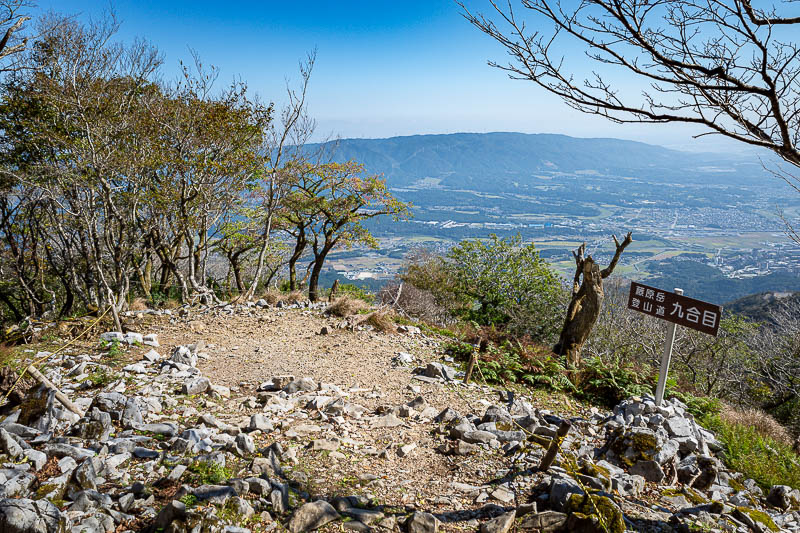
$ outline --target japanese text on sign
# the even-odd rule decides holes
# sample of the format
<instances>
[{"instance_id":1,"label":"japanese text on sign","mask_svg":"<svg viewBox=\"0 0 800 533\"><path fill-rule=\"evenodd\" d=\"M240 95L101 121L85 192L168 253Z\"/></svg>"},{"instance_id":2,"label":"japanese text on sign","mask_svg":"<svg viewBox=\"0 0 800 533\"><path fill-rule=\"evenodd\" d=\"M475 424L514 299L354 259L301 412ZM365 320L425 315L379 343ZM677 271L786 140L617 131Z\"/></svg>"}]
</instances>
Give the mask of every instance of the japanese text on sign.
<instances>
[{"instance_id":1,"label":"japanese text on sign","mask_svg":"<svg viewBox=\"0 0 800 533\"><path fill-rule=\"evenodd\" d=\"M638 283L632 281L628 301L628 308L687 327L716 336L722 314L722 307L717 305L673 293Z\"/></svg>"}]
</instances>

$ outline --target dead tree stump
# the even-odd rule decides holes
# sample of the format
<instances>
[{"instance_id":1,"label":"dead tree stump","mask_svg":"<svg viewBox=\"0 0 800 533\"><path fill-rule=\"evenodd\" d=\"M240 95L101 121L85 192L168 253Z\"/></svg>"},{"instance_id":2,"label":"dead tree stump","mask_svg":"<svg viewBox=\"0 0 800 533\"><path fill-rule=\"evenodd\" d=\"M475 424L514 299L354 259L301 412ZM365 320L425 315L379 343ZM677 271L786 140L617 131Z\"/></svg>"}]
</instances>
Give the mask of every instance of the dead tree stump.
<instances>
[{"instance_id":1,"label":"dead tree stump","mask_svg":"<svg viewBox=\"0 0 800 533\"><path fill-rule=\"evenodd\" d=\"M333 301L334 297L335 298L339 288L339 279L336 279L333 284L330 290L328 301L329 303Z\"/></svg>"},{"instance_id":2,"label":"dead tree stump","mask_svg":"<svg viewBox=\"0 0 800 533\"><path fill-rule=\"evenodd\" d=\"M596 264L591 256L585 257L585 242L573 253L576 263L576 269L573 282L572 292L560 338L552 350L559 355L566 356L567 367L576 368L581 364L581 350L599 316L604 298L603 280L611 275L623 251L632 241L632 235L629 231L622 243L617 240L616 236L612 236L616 247L615 255L607 267L603 270Z\"/></svg>"}]
</instances>

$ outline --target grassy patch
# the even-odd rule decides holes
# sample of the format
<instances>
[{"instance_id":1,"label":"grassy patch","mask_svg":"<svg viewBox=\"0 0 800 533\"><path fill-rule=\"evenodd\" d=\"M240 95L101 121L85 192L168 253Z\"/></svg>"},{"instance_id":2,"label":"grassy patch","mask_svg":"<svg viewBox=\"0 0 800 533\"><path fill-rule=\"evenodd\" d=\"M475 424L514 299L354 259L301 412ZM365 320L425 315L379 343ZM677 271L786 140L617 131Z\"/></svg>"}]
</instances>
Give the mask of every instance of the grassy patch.
<instances>
[{"instance_id":1,"label":"grassy patch","mask_svg":"<svg viewBox=\"0 0 800 533\"><path fill-rule=\"evenodd\" d=\"M108 358L115 359L121 357L125 353L123 347L122 349L121 344L118 339L114 339L111 341L101 341L101 348L108 348Z\"/></svg>"},{"instance_id":2,"label":"grassy patch","mask_svg":"<svg viewBox=\"0 0 800 533\"><path fill-rule=\"evenodd\" d=\"M219 484L231 478L232 474L230 470L218 463L203 461L196 461L189 466L188 470L195 475L197 481L202 484Z\"/></svg>"},{"instance_id":3,"label":"grassy patch","mask_svg":"<svg viewBox=\"0 0 800 533\"><path fill-rule=\"evenodd\" d=\"M84 381L90 382L93 388L103 387L107 385L113 381L116 376L110 373L106 367L99 367L88 375L88 376Z\"/></svg>"},{"instance_id":4,"label":"grassy patch","mask_svg":"<svg viewBox=\"0 0 800 533\"><path fill-rule=\"evenodd\" d=\"M7 367L17 370L23 366L23 363L20 358L18 351L11 347L4 344L0 344L0 368Z\"/></svg>"},{"instance_id":5,"label":"grassy patch","mask_svg":"<svg viewBox=\"0 0 800 533\"><path fill-rule=\"evenodd\" d=\"M727 420L719 415L712 415L702 419L702 424L715 432L717 437L725 447L725 463L729 468L741 472L747 477L754 479L764 490L773 485L783 484L800 490L800 456L793 452L790 446L760 433L755 427L738 422Z\"/></svg>"},{"instance_id":6,"label":"grassy patch","mask_svg":"<svg viewBox=\"0 0 800 533\"><path fill-rule=\"evenodd\" d=\"M183 496L178 500L180 501L188 508L195 507L193 506L197 505L198 501L197 497L192 494L187 494Z\"/></svg>"}]
</instances>

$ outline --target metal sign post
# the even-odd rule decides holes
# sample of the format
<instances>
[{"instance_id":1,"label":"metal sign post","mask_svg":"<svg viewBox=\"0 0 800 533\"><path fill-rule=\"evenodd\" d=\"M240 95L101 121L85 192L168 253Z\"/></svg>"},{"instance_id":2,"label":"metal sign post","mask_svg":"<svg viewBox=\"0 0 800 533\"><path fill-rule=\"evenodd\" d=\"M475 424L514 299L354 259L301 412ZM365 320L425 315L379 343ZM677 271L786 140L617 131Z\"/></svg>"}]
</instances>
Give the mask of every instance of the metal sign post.
<instances>
[{"instance_id":1,"label":"metal sign post","mask_svg":"<svg viewBox=\"0 0 800 533\"><path fill-rule=\"evenodd\" d=\"M660 406L663 400L672 353L677 325L676 323L670 322L668 326L661 363L659 377L656 390L655 401L656 406ZM678 295L683 295L683 290L675 287L674 293Z\"/></svg>"},{"instance_id":2,"label":"metal sign post","mask_svg":"<svg viewBox=\"0 0 800 533\"><path fill-rule=\"evenodd\" d=\"M682 326L716 336L722 316L722 306L683 296L683 290L676 287L672 293L636 282L631 282L627 308L670 322L665 341L656 393L656 405L660 405L663 400L677 326Z\"/></svg>"}]
</instances>

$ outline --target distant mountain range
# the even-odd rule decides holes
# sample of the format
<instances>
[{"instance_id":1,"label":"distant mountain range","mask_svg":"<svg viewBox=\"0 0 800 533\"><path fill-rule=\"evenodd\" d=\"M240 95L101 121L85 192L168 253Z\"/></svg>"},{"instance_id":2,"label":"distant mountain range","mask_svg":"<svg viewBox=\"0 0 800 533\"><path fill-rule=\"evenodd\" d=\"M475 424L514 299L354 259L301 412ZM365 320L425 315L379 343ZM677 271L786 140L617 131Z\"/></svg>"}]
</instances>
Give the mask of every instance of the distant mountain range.
<instances>
[{"instance_id":1,"label":"distant mountain range","mask_svg":"<svg viewBox=\"0 0 800 533\"><path fill-rule=\"evenodd\" d=\"M407 136L382 139L344 139L325 143L324 147L330 149L336 161L355 160L364 164L370 173L382 173L392 187L435 186L453 189L464 188L489 191L523 187L533 182L541 183L541 178L561 174L586 174L636 178L654 182L670 182L741 185L758 183L766 174L758 159L751 155L682 152L644 143L610 138L578 138L553 134L530 134L497 132ZM310 150L324 145L311 145Z\"/></svg>"}]
</instances>

